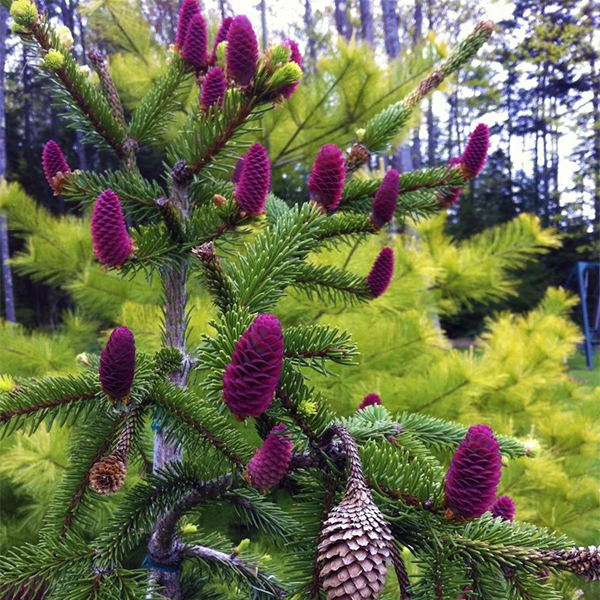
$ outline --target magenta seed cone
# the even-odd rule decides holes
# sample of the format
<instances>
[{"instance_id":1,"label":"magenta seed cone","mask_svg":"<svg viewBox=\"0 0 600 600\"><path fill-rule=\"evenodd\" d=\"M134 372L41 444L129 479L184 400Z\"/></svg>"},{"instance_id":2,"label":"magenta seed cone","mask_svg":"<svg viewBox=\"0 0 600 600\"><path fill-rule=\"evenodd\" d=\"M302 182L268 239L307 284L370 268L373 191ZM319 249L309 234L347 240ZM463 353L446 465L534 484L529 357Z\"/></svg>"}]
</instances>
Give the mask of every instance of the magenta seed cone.
<instances>
[{"instance_id":1,"label":"magenta seed cone","mask_svg":"<svg viewBox=\"0 0 600 600\"><path fill-rule=\"evenodd\" d=\"M514 502L509 496L499 496L496 500L492 506L491 511L494 518L500 517L504 520L509 521L513 521L515 515L516 509Z\"/></svg>"},{"instance_id":2,"label":"magenta seed cone","mask_svg":"<svg viewBox=\"0 0 600 600\"><path fill-rule=\"evenodd\" d=\"M283 358L283 336L280 323L274 315L262 314L255 318L253 322L237 342L230 362L227 366L223 378L223 400L237 417L257 417L267 410L271 402L280 377Z\"/></svg>"},{"instance_id":3,"label":"magenta seed cone","mask_svg":"<svg viewBox=\"0 0 600 600\"><path fill-rule=\"evenodd\" d=\"M220 43L226 41L229 29L233 21L233 17L226 17L222 21L218 30L213 44L212 53L212 59L216 58L216 49Z\"/></svg>"},{"instance_id":4,"label":"magenta seed cone","mask_svg":"<svg viewBox=\"0 0 600 600\"><path fill-rule=\"evenodd\" d=\"M188 28L192 18L196 15L200 14L200 7L197 0L184 0L180 7L178 21L178 28L176 34L176 39L175 43L177 47L181 49L184 44Z\"/></svg>"},{"instance_id":5,"label":"magenta seed cone","mask_svg":"<svg viewBox=\"0 0 600 600\"><path fill-rule=\"evenodd\" d=\"M100 361L99 376L102 389L112 400L122 400L127 398L131 389L135 372L135 341L132 332L126 327L117 327L111 334L106 346L101 352Z\"/></svg>"},{"instance_id":6,"label":"magenta seed cone","mask_svg":"<svg viewBox=\"0 0 600 600\"><path fill-rule=\"evenodd\" d=\"M359 411L369 406L376 405L382 405L381 399L379 395L374 393L369 393L371 394L366 395L360 404L357 410Z\"/></svg>"},{"instance_id":7,"label":"magenta seed cone","mask_svg":"<svg viewBox=\"0 0 600 600\"><path fill-rule=\"evenodd\" d=\"M201 104L202 108L207 109L216 104L221 108L227 85L227 82L224 74L220 67L217 66L209 70L203 83L201 97Z\"/></svg>"},{"instance_id":8,"label":"magenta seed cone","mask_svg":"<svg viewBox=\"0 0 600 600\"><path fill-rule=\"evenodd\" d=\"M393 219L395 213L399 191L399 172L392 168L385 176L380 186L375 194L372 209L371 220L377 228L383 227Z\"/></svg>"},{"instance_id":9,"label":"magenta seed cone","mask_svg":"<svg viewBox=\"0 0 600 600\"><path fill-rule=\"evenodd\" d=\"M126 228L119 198L113 190L107 188L97 199L94 205L91 220L91 229L94 252L99 261L104 265L117 267L122 265L132 252L132 244Z\"/></svg>"},{"instance_id":10,"label":"magenta seed cone","mask_svg":"<svg viewBox=\"0 0 600 600\"><path fill-rule=\"evenodd\" d=\"M478 124L475 129L470 135L465 149L461 157L461 161L464 166L472 178L480 174L485 164L489 145L490 132L488 127L484 124Z\"/></svg>"},{"instance_id":11,"label":"magenta seed cone","mask_svg":"<svg viewBox=\"0 0 600 600\"><path fill-rule=\"evenodd\" d=\"M392 279L394 268L394 255L392 249L387 247L382 249L374 263L372 268L366 279L369 288L374 298L379 297L386 291L390 284Z\"/></svg>"},{"instance_id":12,"label":"magenta seed cone","mask_svg":"<svg viewBox=\"0 0 600 600\"><path fill-rule=\"evenodd\" d=\"M231 176L231 183L237 184L240 180L243 169L244 164L246 155L242 155L237 161Z\"/></svg>"},{"instance_id":13,"label":"magenta seed cone","mask_svg":"<svg viewBox=\"0 0 600 600\"><path fill-rule=\"evenodd\" d=\"M343 191L346 173L345 162L342 151L336 146L332 144L325 144L319 151L312 168L308 186L311 199L325 208L329 212L334 211L338 206L341 200Z\"/></svg>"},{"instance_id":14,"label":"magenta seed cone","mask_svg":"<svg viewBox=\"0 0 600 600\"><path fill-rule=\"evenodd\" d=\"M182 50L182 55L185 61L194 66L200 68L206 66L207 60L207 48L208 36L206 23L204 19L200 14L196 14L192 18L189 23Z\"/></svg>"},{"instance_id":15,"label":"magenta seed cone","mask_svg":"<svg viewBox=\"0 0 600 600\"><path fill-rule=\"evenodd\" d=\"M297 44L294 40L287 39L282 42L282 45L290 49L290 62L295 62L301 69L303 65L303 61L301 53ZM299 81L297 81L282 87L279 92L286 98L290 98L292 96L299 84Z\"/></svg>"},{"instance_id":16,"label":"magenta seed cone","mask_svg":"<svg viewBox=\"0 0 600 600\"><path fill-rule=\"evenodd\" d=\"M491 428L485 425L478 425L470 427L464 440L459 445L451 461L445 480L445 491L446 505L456 516L466 518L475 518L480 516L490 508L494 501L501 474L501 459L498 443L494 436Z\"/></svg>"},{"instance_id":17,"label":"magenta seed cone","mask_svg":"<svg viewBox=\"0 0 600 600\"><path fill-rule=\"evenodd\" d=\"M266 491L275 485L283 478L287 471L292 457L293 445L289 433L286 433L286 428L285 424L280 424L272 429L261 447L255 454L248 464L248 472L252 485L262 491Z\"/></svg>"},{"instance_id":18,"label":"magenta seed cone","mask_svg":"<svg viewBox=\"0 0 600 600\"><path fill-rule=\"evenodd\" d=\"M235 198L242 211L251 216L256 216L261 214L264 210L265 205L270 187L271 179L271 170L269 158L266 149L256 142L245 155L240 177L235 192Z\"/></svg>"},{"instance_id":19,"label":"magenta seed cone","mask_svg":"<svg viewBox=\"0 0 600 600\"><path fill-rule=\"evenodd\" d=\"M56 191L56 183L54 180L58 173L65 175L72 172L58 144L52 140L49 140L44 146L42 154L42 165L45 176L50 186Z\"/></svg>"},{"instance_id":20,"label":"magenta seed cone","mask_svg":"<svg viewBox=\"0 0 600 600\"><path fill-rule=\"evenodd\" d=\"M227 70L230 75L241 85L248 85L254 76L256 69L258 58L258 45L255 33L248 18L244 16L236 16L230 26L227 35L227 50L226 54Z\"/></svg>"}]
</instances>

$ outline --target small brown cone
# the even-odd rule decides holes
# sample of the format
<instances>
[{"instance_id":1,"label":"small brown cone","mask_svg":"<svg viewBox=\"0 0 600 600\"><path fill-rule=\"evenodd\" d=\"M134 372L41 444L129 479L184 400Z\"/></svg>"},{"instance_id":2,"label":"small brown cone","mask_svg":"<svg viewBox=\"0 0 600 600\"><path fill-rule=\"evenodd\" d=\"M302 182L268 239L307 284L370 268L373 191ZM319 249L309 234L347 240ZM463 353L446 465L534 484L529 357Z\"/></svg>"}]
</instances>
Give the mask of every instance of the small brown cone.
<instances>
[{"instance_id":1,"label":"small brown cone","mask_svg":"<svg viewBox=\"0 0 600 600\"><path fill-rule=\"evenodd\" d=\"M108 495L118 491L122 488L127 474L127 466L124 460L117 454L112 454L95 463L90 470L89 479L90 486L98 493Z\"/></svg>"},{"instance_id":2,"label":"small brown cone","mask_svg":"<svg viewBox=\"0 0 600 600\"><path fill-rule=\"evenodd\" d=\"M320 570L320 578L328 600L376 600L384 588L388 572L388 566L392 563L394 539L383 516L373 501L371 494L363 479L358 453L354 442L347 430L336 426L336 433L342 440L350 465L350 470L344 498L340 504L331 511L323 526L318 547L317 563Z\"/></svg>"}]
</instances>

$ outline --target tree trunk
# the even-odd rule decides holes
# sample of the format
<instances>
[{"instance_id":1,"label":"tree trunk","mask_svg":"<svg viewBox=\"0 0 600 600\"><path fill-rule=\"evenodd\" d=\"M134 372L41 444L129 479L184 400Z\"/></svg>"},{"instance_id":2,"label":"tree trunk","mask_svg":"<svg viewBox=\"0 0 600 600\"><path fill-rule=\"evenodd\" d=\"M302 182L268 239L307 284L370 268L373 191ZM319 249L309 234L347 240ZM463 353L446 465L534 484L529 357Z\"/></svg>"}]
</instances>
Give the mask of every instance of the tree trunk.
<instances>
[{"instance_id":1,"label":"tree trunk","mask_svg":"<svg viewBox=\"0 0 600 600\"><path fill-rule=\"evenodd\" d=\"M261 14L262 39L263 51L266 51L268 44L267 16L267 11L266 0L261 0L260 6Z\"/></svg>"},{"instance_id":2,"label":"tree trunk","mask_svg":"<svg viewBox=\"0 0 600 600\"><path fill-rule=\"evenodd\" d=\"M361 29L362 39L368 43L372 47L374 43L373 19L370 0L360 0Z\"/></svg>"},{"instance_id":3,"label":"tree trunk","mask_svg":"<svg viewBox=\"0 0 600 600\"><path fill-rule=\"evenodd\" d=\"M307 55L309 59L309 69L314 70L317 60L314 30L314 25L312 11L311 0L305 0L304 5L304 26L307 37L308 35L307 50Z\"/></svg>"},{"instance_id":4,"label":"tree trunk","mask_svg":"<svg viewBox=\"0 0 600 600\"><path fill-rule=\"evenodd\" d=\"M0 182L6 178L7 170L6 125L5 119L4 76L6 57L6 31L8 11L0 5ZM6 216L0 212L0 256L2 263L2 275L4 294L4 318L10 322L16 322L16 318L12 274L8 261L10 257L9 250L9 240Z\"/></svg>"},{"instance_id":5,"label":"tree trunk","mask_svg":"<svg viewBox=\"0 0 600 600\"><path fill-rule=\"evenodd\" d=\"M382 15L384 30L384 37L386 52L390 59L397 57L400 52L399 29L399 20L396 8L397 4L396 0L381 0Z\"/></svg>"},{"instance_id":6,"label":"tree trunk","mask_svg":"<svg viewBox=\"0 0 600 600\"><path fill-rule=\"evenodd\" d=\"M415 5L414 20L415 18L412 42L414 52L422 42L423 11L422 0L416 0ZM411 156L413 168L417 169L421 168L422 164L420 133L420 128L418 125L413 132Z\"/></svg>"},{"instance_id":7,"label":"tree trunk","mask_svg":"<svg viewBox=\"0 0 600 600\"><path fill-rule=\"evenodd\" d=\"M590 54L590 64L592 88L592 115L593 137L593 164L592 166L594 178L594 224L597 234L600 230L600 74L596 67L597 53L592 50Z\"/></svg>"},{"instance_id":8,"label":"tree trunk","mask_svg":"<svg viewBox=\"0 0 600 600\"><path fill-rule=\"evenodd\" d=\"M347 0L335 0L335 18L337 33L349 41L352 35L352 29L347 15L348 5Z\"/></svg>"},{"instance_id":9,"label":"tree trunk","mask_svg":"<svg viewBox=\"0 0 600 600\"><path fill-rule=\"evenodd\" d=\"M430 95L428 99L427 118L427 153L428 167L433 167L436 163L436 157L437 135L434 118L432 97Z\"/></svg>"}]
</instances>

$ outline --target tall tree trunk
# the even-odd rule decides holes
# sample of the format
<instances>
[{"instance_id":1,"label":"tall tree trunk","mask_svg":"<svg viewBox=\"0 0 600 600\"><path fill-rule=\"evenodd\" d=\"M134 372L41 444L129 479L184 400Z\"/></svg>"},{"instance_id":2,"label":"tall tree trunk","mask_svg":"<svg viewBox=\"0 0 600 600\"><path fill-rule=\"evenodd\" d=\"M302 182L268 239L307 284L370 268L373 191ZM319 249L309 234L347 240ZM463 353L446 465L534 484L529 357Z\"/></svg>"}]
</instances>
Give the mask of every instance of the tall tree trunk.
<instances>
[{"instance_id":1,"label":"tall tree trunk","mask_svg":"<svg viewBox=\"0 0 600 600\"><path fill-rule=\"evenodd\" d=\"M305 0L304 5L304 25L305 31L308 37L307 48L307 55L309 59L309 69L314 71L317 59L315 38L314 31L314 25L312 11L311 0Z\"/></svg>"},{"instance_id":2,"label":"tall tree trunk","mask_svg":"<svg viewBox=\"0 0 600 600\"><path fill-rule=\"evenodd\" d=\"M593 93L592 100L592 115L593 137L593 165L592 165L594 180L594 224L597 234L600 230L600 74L597 68L597 54L593 49L590 53L590 64L592 88Z\"/></svg>"},{"instance_id":3,"label":"tall tree trunk","mask_svg":"<svg viewBox=\"0 0 600 600\"><path fill-rule=\"evenodd\" d=\"M347 12L348 10L348 4L347 0L335 0L335 18L337 33L348 40L352 37L352 29L349 21Z\"/></svg>"},{"instance_id":4,"label":"tall tree trunk","mask_svg":"<svg viewBox=\"0 0 600 600\"><path fill-rule=\"evenodd\" d=\"M547 90L548 64L547 61L544 65L541 83L542 85L541 105L542 109L541 113L542 125L542 157L543 161L542 180L544 207L544 223L547 227L551 221L550 188L549 181L550 175L548 145L548 126L547 103Z\"/></svg>"},{"instance_id":5,"label":"tall tree trunk","mask_svg":"<svg viewBox=\"0 0 600 600\"><path fill-rule=\"evenodd\" d=\"M415 19L413 33L412 42L413 50L416 51L418 47L422 42L423 12L422 0L416 0L415 4L414 19ZM422 164L420 133L420 126L417 126L413 133L411 155L413 168L417 169L421 168Z\"/></svg>"},{"instance_id":6,"label":"tall tree trunk","mask_svg":"<svg viewBox=\"0 0 600 600\"><path fill-rule=\"evenodd\" d=\"M427 116L427 155L428 167L433 167L436 162L437 131L436 132L433 108L433 103L431 94L428 99Z\"/></svg>"},{"instance_id":7,"label":"tall tree trunk","mask_svg":"<svg viewBox=\"0 0 600 600\"><path fill-rule=\"evenodd\" d=\"M397 57L400 52L399 27L399 20L396 8L397 4L397 0L381 0L382 15L384 30L384 37L386 52L390 59Z\"/></svg>"},{"instance_id":8,"label":"tall tree trunk","mask_svg":"<svg viewBox=\"0 0 600 600\"><path fill-rule=\"evenodd\" d=\"M513 65L509 63L506 86L507 127L507 138L508 136L507 145L508 182L509 202L514 210L513 181L512 144L513 136L513 87L516 76Z\"/></svg>"},{"instance_id":9,"label":"tall tree trunk","mask_svg":"<svg viewBox=\"0 0 600 600\"><path fill-rule=\"evenodd\" d=\"M6 58L6 44L7 10L0 5L0 182L5 180L7 172L6 124L5 117L4 78L4 73ZM6 320L10 322L16 322L15 307L11 267L8 262L10 256L8 230L6 216L0 212L0 256L2 263L2 277L4 293L4 315Z\"/></svg>"},{"instance_id":10,"label":"tall tree trunk","mask_svg":"<svg viewBox=\"0 0 600 600\"><path fill-rule=\"evenodd\" d=\"M267 16L267 11L266 0L261 0L260 6L261 14L262 39L263 50L266 51L268 44Z\"/></svg>"},{"instance_id":11,"label":"tall tree trunk","mask_svg":"<svg viewBox=\"0 0 600 600\"><path fill-rule=\"evenodd\" d=\"M360 0L361 29L362 39L365 40L372 48L374 42L373 18L371 8L371 0Z\"/></svg>"}]
</instances>

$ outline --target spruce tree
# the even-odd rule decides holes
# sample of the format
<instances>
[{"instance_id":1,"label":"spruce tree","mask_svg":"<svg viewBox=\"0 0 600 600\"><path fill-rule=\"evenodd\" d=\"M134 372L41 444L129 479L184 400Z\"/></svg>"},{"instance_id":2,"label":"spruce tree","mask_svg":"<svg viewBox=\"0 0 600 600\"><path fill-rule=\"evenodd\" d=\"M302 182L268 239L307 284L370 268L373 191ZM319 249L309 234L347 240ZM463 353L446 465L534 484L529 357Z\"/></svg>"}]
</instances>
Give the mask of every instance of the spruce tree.
<instances>
[{"instance_id":1,"label":"spruce tree","mask_svg":"<svg viewBox=\"0 0 600 600\"><path fill-rule=\"evenodd\" d=\"M327 371L329 365L351 365L358 350L346 332L325 325L284 327L272 312L289 289L299 290L318 303L361 305L385 294L394 273L394 251L384 246L366 276L308 261L310 255L347 241L356 243L378 234L391 217L430 215L457 197L457 190L478 174L487 150L487 133L478 127L463 155L448 166L366 181L354 176L371 155L385 150L408 120L420 100L468 60L490 36L493 25L484 21L409 96L370 118L347 153L328 143L317 153L309 181L310 201L291 207L270 193L270 161L262 145L248 143L257 120L292 95L303 73L294 43L277 43L261 54L249 20L241 15L224 23L211 44L197 0L182 2L176 42L167 69L129 116L100 55L94 61L100 85L93 85L74 60L65 31L56 29L30 0L5 1L15 22L13 29L39 53L39 67L52 80L69 121L94 145L116 154L120 170L102 173L71 171L59 147L49 141L43 156L44 173L56 194L92 205L91 229L94 254L100 263L126 278L142 272L163 285L162 345L153 355L136 351L134 335L125 326L114 329L100 355L85 357L86 369L81 375L24 380L2 393L0 419L3 435L68 423L73 429L67 470L46 517L38 545L25 545L1 560L0 581L4 597L83 598L380 598L393 566L402 598L554 598L546 573L568 571L590 580L598 579L598 549L575 548L571 540L513 519L508 500L495 499L503 458L528 455L528 447L512 438L495 434L487 425L464 426L417 414L392 415L374 400L349 418L338 418L309 380L310 370ZM236 546L217 531L203 532L184 521L199 508L217 503L233 507L239 520L286 549L286 568L274 575L263 557L249 554L246 541ZM147 181L138 170L138 150L158 143L172 113L193 84L201 88L200 100L175 139L164 150L165 176L161 183ZM207 288L216 309L211 332L199 338L189 329L188 286L196 278ZM108 523L97 537L88 535L106 496L121 496ZM121 492L128 473L140 466L150 472L127 492ZM256 429L259 449L250 446L239 422ZM291 497L291 510L283 510L273 495L280 488ZM402 553L411 553L420 570L409 578ZM129 563L130 554L143 545L147 551L142 566ZM442 452L454 452L447 474L439 459ZM244 155L231 184L229 172ZM144 449L151 443L155 447L150 461Z\"/></svg>"}]
</instances>

